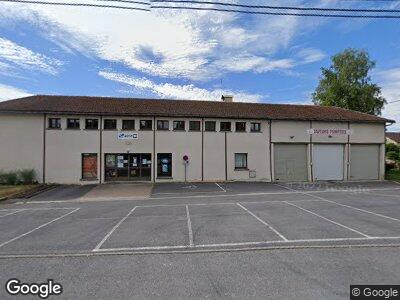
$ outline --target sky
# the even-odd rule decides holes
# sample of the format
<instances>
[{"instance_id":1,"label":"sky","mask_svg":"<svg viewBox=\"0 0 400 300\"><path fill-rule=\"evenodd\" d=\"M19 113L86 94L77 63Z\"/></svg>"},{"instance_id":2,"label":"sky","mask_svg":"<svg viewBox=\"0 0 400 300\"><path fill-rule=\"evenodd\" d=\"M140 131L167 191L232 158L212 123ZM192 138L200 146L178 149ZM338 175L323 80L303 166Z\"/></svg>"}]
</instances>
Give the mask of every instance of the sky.
<instances>
[{"instance_id":1,"label":"sky","mask_svg":"<svg viewBox=\"0 0 400 300\"><path fill-rule=\"evenodd\" d=\"M388 102L400 100L400 30L399 19L387 20L277 16L201 11L154 9L150 12L86 7L62 7L0 2L0 101L36 94L52 94L150 98L208 100L219 101L222 94L234 95L235 101L277 103L311 104L311 95L318 83L322 67L329 67L333 55L349 47L366 50L377 64L371 74L372 81L381 86L383 95ZM283 5L317 7L366 8L400 8L400 1L360 1L326 0L303 1L291 0L272 0L267 5ZM400 102L387 104L382 116L397 120L397 124L390 126L389 131L400 130ZM242 4L267 4L260 0L228 0L221 1ZM110 4L110 1L88 0L70 2L101 3Z\"/></svg>"}]
</instances>

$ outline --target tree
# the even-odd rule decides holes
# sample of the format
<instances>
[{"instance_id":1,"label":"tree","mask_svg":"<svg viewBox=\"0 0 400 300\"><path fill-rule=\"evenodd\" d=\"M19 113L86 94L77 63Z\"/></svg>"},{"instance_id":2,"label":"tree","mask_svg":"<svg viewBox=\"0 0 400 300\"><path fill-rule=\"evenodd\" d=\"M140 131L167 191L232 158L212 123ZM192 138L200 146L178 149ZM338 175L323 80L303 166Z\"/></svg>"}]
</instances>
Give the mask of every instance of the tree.
<instances>
[{"instance_id":1,"label":"tree","mask_svg":"<svg viewBox=\"0 0 400 300\"><path fill-rule=\"evenodd\" d=\"M328 68L321 68L322 74L319 84L315 91L312 95L314 104L325 106L335 106L375 115L380 115L383 107L386 101L381 95L381 88L377 85L371 82L369 71L375 67L375 62L370 59L369 55L366 51L353 49L349 48L337 54L332 57L332 65Z\"/></svg>"}]
</instances>

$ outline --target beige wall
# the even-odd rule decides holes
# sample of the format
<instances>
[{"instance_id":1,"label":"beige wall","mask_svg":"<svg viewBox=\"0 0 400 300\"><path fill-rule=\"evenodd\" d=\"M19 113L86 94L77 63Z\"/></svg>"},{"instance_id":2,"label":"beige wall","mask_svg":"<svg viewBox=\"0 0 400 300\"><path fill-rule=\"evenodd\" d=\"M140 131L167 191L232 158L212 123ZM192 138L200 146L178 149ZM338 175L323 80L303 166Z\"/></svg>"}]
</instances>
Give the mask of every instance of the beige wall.
<instances>
[{"instance_id":1,"label":"beige wall","mask_svg":"<svg viewBox=\"0 0 400 300\"><path fill-rule=\"evenodd\" d=\"M169 120L170 131L139 131L139 119L152 119L154 128L156 124L152 118L138 117L103 117L117 120L117 130L85 130L85 116L77 116L81 121L81 130L66 130L66 119L73 116L60 116L62 123L62 130L46 129L46 182L69 183L94 183L81 181L82 153L98 153L98 174L103 176L100 180L104 181L104 153L151 153L153 166L152 171L152 179L159 181L184 181L184 172L183 155L188 155L190 159L187 176L188 181L222 181L226 179L225 170L225 148L226 146L227 180L256 180L271 181L269 138L270 130L268 121L246 120L247 133L235 132L235 120L222 120L231 122L232 132L220 132L220 119L216 119L216 132L189 132L189 121L202 119L190 118L159 118ZM24 168L35 168L39 180L42 180L43 156L43 132L44 122L43 115L22 115L0 114L0 169L9 170ZM344 122L272 121L271 134L272 143L306 143L311 153L309 128L312 122L312 128L335 128L348 129L348 124ZM384 176L384 124L351 123L350 143L381 143L381 164L380 168L381 180ZM156 169L157 153L173 153L172 179L157 179L154 173ZM138 133L138 140L118 140L117 134L122 128L122 119L134 119L136 127L133 131ZM341 135L329 137L325 135L312 135L312 143L347 143L348 135ZM248 153L248 170L234 170L234 153ZM181 132L172 130L173 120L185 120L186 130ZM249 133L251 121L262 123L261 133ZM249 170L256 171L256 179L249 179ZM348 162L348 150L345 144L345 161ZM102 131L102 149L100 149L100 135ZM346 179L348 169L346 164L344 170ZM311 178L311 166L309 162L309 178ZM101 120L99 116L87 117ZM154 138L156 150L154 154ZM212 121L211 118L203 121Z\"/></svg>"},{"instance_id":2,"label":"beige wall","mask_svg":"<svg viewBox=\"0 0 400 300\"><path fill-rule=\"evenodd\" d=\"M43 115L0 114L0 170L5 171L14 171L20 169L34 169L36 174L36 180L42 183L43 173L43 135L44 119Z\"/></svg>"}]
</instances>

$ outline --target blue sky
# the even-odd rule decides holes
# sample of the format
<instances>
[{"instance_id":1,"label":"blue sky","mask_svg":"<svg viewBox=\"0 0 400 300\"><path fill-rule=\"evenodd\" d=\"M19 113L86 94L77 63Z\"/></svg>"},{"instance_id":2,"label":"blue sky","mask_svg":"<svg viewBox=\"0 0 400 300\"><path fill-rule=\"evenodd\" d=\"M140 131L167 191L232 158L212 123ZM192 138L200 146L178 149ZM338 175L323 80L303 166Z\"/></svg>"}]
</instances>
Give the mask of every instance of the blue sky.
<instances>
[{"instance_id":1,"label":"blue sky","mask_svg":"<svg viewBox=\"0 0 400 300\"><path fill-rule=\"evenodd\" d=\"M348 47L366 49L377 63L371 78L382 87L383 95L390 101L400 100L400 28L398 20L361 20L245 15L229 13L155 10L149 13L144 12L102 9L57 7L1 3L0 8L0 100L35 94L95 95L106 96L219 100L222 93L233 94L236 101L309 104L320 75L320 68L329 66L331 56ZM332 7L356 7L400 8L400 2L310 1L282 0L268 3L279 5L294 5ZM387 105L383 115L400 121L400 102ZM228 1L236 3L266 3L262 1ZM400 129L400 125L394 125L391 130ZM81 2L97 2L91 0Z\"/></svg>"}]
</instances>

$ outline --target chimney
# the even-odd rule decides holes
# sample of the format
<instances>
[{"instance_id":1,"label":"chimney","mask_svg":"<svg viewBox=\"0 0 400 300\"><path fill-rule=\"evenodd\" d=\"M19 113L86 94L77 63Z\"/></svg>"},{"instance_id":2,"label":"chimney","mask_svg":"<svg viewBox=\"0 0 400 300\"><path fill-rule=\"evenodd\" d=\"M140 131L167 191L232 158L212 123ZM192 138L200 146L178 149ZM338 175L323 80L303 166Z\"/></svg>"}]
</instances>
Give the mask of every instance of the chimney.
<instances>
[{"instance_id":1,"label":"chimney","mask_svg":"<svg viewBox=\"0 0 400 300\"><path fill-rule=\"evenodd\" d=\"M225 102L233 102L233 95L222 95L221 98L222 101Z\"/></svg>"}]
</instances>

